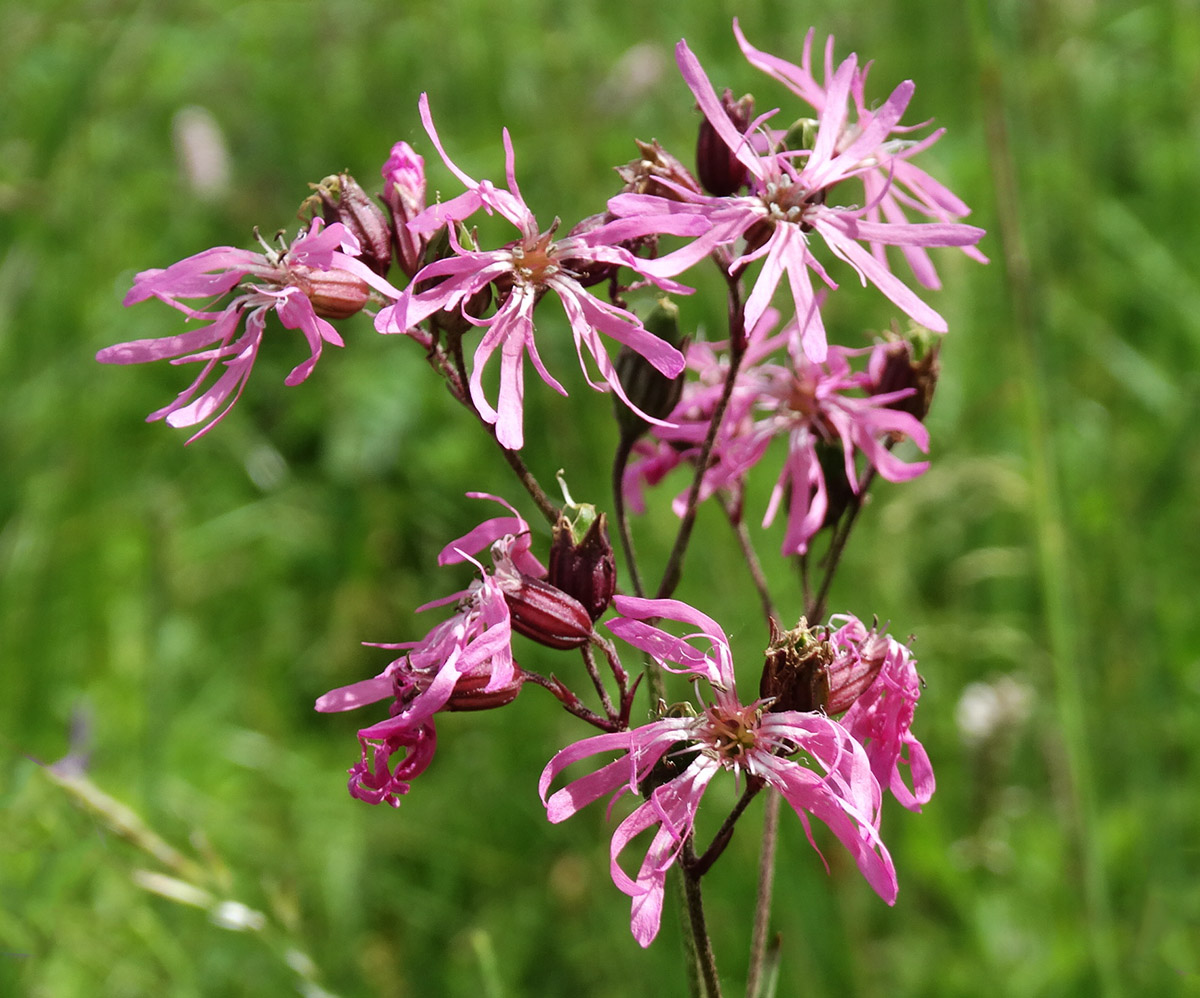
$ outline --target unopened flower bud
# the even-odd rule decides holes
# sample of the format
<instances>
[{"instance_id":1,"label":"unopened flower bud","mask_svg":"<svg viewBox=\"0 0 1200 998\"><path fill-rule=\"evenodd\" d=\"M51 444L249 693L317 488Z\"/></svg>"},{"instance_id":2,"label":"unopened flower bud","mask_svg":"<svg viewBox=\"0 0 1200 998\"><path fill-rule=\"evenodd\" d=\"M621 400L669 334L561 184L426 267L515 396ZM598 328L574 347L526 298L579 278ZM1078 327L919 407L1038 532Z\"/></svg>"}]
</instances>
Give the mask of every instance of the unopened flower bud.
<instances>
[{"instance_id":1,"label":"unopened flower bud","mask_svg":"<svg viewBox=\"0 0 1200 998\"><path fill-rule=\"evenodd\" d=\"M678 187L697 194L701 193L700 185L683 164L656 141L646 143L636 139L641 154L640 158L615 169L625 185L624 191L629 193L648 194L676 201L682 200ZM676 186L668 186L664 180Z\"/></svg>"},{"instance_id":2,"label":"unopened flower bud","mask_svg":"<svg viewBox=\"0 0 1200 998\"><path fill-rule=\"evenodd\" d=\"M314 209L316 203L320 203L322 216L326 223L342 222L357 239L362 250L358 258L376 274L385 276L391 264L391 235L387 217L350 174L344 172L326 177L318 185L310 185L316 193L305 202L301 210L302 218L306 209Z\"/></svg>"},{"instance_id":3,"label":"unopened flower bud","mask_svg":"<svg viewBox=\"0 0 1200 998\"><path fill-rule=\"evenodd\" d=\"M826 500L826 511L821 527L834 527L855 498L855 492L846 474L845 453L841 440L820 440L816 441L815 449L825 484Z\"/></svg>"},{"instance_id":4,"label":"unopened flower bud","mask_svg":"<svg viewBox=\"0 0 1200 998\"><path fill-rule=\"evenodd\" d=\"M833 648L819 630L809 628L805 619L801 618L796 628L782 633L771 620L771 640L766 652L766 658L760 684L760 697L774 699L769 711L825 711L830 697L830 666L834 657Z\"/></svg>"},{"instance_id":5,"label":"unopened flower bud","mask_svg":"<svg viewBox=\"0 0 1200 998\"><path fill-rule=\"evenodd\" d=\"M697 142L697 174L703 187L715 196L726 196L734 194L747 183L748 177L746 168L717 132L707 118L702 117ZM721 98L722 107L733 126L740 134L746 131L754 117L754 102L752 96L746 95L735 101L731 90L727 88Z\"/></svg>"},{"instance_id":6,"label":"unopened flower bud","mask_svg":"<svg viewBox=\"0 0 1200 998\"><path fill-rule=\"evenodd\" d=\"M592 620L587 611L579 601L548 582L526 575L521 575L518 584L503 588L513 630L547 647L558 649L568 649L580 647L588 643L592 634Z\"/></svg>"},{"instance_id":7,"label":"unopened flower bud","mask_svg":"<svg viewBox=\"0 0 1200 998\"><path fill-rule=\"evenodd\" d=\"M309 299L316 314L321 318L336 320L347 318L359 312L370 299L371 289L362 278L343 270L336 269L326 270L294 267L292 271L291 280Z\"/></svg>"},{"instance_id":8,"label":"unopened flower bud","mask_svg":"<svg viewBox=\"0 0 1200 998\"><path fill-rule=\"evenodd\" d=\"M456 683L448 701L442 710L449 711L475 711L498 708L513 702L519 693L524 681L524 674L517 668L512 681L499 689L488 691L486 688L491 679L491 675L463 675Z\"/></svg>"},{"instance_id":9,"label":"unopened flower bud","mask_svg":"<svg viewBox=\"0 0 1200 998\"><path fill-rule=\"evenodd\" d=\"M563 261L564 266L570 270L581 285L585 287L590 287L609 279L616 273L620 265L614 263L599 261L582 261L571 258ZM599 213L584 218L569 231L568 237L582 236L613 220L615 216L608 213ZM650 237L620 244L634 254L639 244L644 244Z\"/></svg>"},{"instance_id":10,"label":"unopened flower bud","mask_svg":"<svg viewBox=\"0 0 1200 998\"><path fill-rule=\"evenodd\" d=\"M562 515L553 530L553 540L549 555L548 578L550 583L576 599L585 608L593 624L608 608L615 588L616 578L615 556L607 533L605 513L597 513L591 503L578 507L580 513L574 521Z\"/></svg>"},{"instance_id":11,"label":"unopened flower bud","mask_svg":"<svg viewBox=\"0 0 1200 998\"><path fill-rule=\"evenodd\" d=\"M818 120L811 118L799 118L791 125L785 134L783 144L785 148L792 151L811 150L815 147L818 127Z\"/></svg>"},{"instance_id":12,"label":"unopened flower bud","mask_svg":"<svg viewBox=\"0 0 1200 998\"><path fill-rule=\"evenodd\" d=\"M405 142L398 142L393 147L388 160L381 170L384 182L382 197L390 212L397 259L402 270L411 278L421 266L425 247L425 238L411 232L406 224L426 209L426 183L423 158Z\"/></svg>"},{"instance_id":13,"label":"unopened flower bud","mask_svg":"<svg viewBox=\"0 0 1200 998\"><path fill-rule=\"evenodd\" d=\"M627 347L622 347L615 363L618 378L629 400L646 414L658 419L665 419L679 402L685 381L684 372L673 378L666 377L642 355ZM644 321L645 328L660 339L682 350L686 350L686 338L680 334L678 306L668 298L660 297ZM651 425L614 394L614 409L623 440L636 440Z\"/></svg>"},{"instance_id":14,"label":"unopened flower bud","mask_svg":"<svg viewBox=\"0 0 1200 998\"><path fill-rule=\"evenodd\" d=\"M492 302L492 284L487 284L472 295L459 306L434 313L430 318L439 329L451 337L460 337L475 327L465 316L476 318L482 316ZM422 257L417 269L441 259L455 255L444 226L434 238L424 245ZM478 241L475 234L460 223L458 235L460 245L468 249L478 249ZM413 292L420 293L438 285L447 278L434 278L414 285Z\"/></svg>"},{"instance_id":15,"label":"unopened flower bud","mask_svg":"<svg viewBox=\"0 0 1200 998\"><path fill-rule=\"evenodd\" d=\"M909 413L923 421L930 407L940 370L940 340L933 338L934 334L919 332L910 339L891 336L875 348L869 362L868 373L871 379L870 394L881 394L910 388L914 390L909 396L887 403L888 407Z\"/></svg>"}]
</instances>

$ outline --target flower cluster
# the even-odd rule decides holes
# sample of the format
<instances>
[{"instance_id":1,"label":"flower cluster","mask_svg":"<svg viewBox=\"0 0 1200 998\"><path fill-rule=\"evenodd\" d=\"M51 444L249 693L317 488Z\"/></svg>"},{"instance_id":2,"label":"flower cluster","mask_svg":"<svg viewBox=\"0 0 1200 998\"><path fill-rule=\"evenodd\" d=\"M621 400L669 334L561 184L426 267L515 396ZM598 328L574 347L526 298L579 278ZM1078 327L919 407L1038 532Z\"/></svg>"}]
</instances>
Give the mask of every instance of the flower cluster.
<instances>
[{"instance_id":1,"label":"flower cluster","mask_svg":"<svg viewBox=\"0 0 1200 998\"><path fill-rule=\"evenodd\" d=\"M846 614L780 633L767 584L741 520L748 476L771 453L783 453L762 521L765 528L787 507L782 555L799 559L807 617L825 620L825 595L850 528L873 481L908 482L930 466L896 448L930 453L925 418L937 378L938 351L928 334L946 331L946 320L890 266L897 249L921 289L940 287L929 249L950 246L984 262L966 205L912 161L943 134L909 138L919 126L901 124L915 89L905 80L878 104L866 97L868 70L853 54L837 63L828 38L820 80L814 72L812 31L796 65L751 46L734 20L734 35L747 61L802 101L799 118L783 129L748 96L719 95L685 40L676 46L676 64L702 115L695 174L659 143L639 143L640 158L617 170L624 189L560 236L560 220L540 223L518 188L513 143L504 129L504 184L470 177L447 155L424 93L417 106L425 133L462 191L444 201L428 198L424 159L405 142L396 143L381 170L383 189L374 200L346 172L325 177L303 205L304 230L256 253L222 246L137 276L124 304L157 298L204 325L183 334L111 345L96 356L108 364L167 359L201 367L190 387L149 417L205 434L226 416L245 388L272 313L305 337L310 353L285 379L292 386L310 377L325 344L344 345L334 323L366 310L377 332L416 342L453 397L487 427L553 531L546 567L533 553L534 533L516 508L493 494L467 493L506 508L442 548L439 564L474 566L468 587L418 608L452 607L451 614L416 641L375 645L399 653L378 675L331 690L315 701L318 712L341 712L387 701L388 716L358 730L359 757L349 770L349 791L360 800L397 806L434 757L438 713L504 708L529 684L547 689L571 714L601 731L557 751L543 770L538 788L550 822L559 823L601 797L635 802L610 839L611 879L632 901L632 935L645 947L659 931L669 869L697 882L719 855L746 803L766 787L788 801L813 846L812 818L826 825L882 899L895 903L898 875L879 831L884 791L918 812L936 788L930 759L911 729L922 685L910 647ZM546 298L557 299L589 387L615 395L620 436L614 463L615 505L630 573L621 596L605 515L589 504L552 504L522 458L526 362L554 392L568 394L541 358L555 325L534 320ZM732 647L720 623L673 595L699 503L719 494L734 524L769 621L770 639L755 698L739 696ZM923 329L854 349L831 341L821 311L843 264ZM681 466L691 470L691 485L673 501L682 526L654 599L645 598L623 506L645 510L647 489ZM676 279L702 262L715 263L728 290L729 334L724 343L690 341L669 298L639 317L634 291L690 294ZM537 659L514 654L514 635L581 658L600 706L593 709L561 679L537 673ZM696 819L708 787L723 772L731 773L744 795L705 853L696 856ZM648 723L630 725L637 690L609 633L643 654L653 702ZM486 247L466 224L483 211L513 226L510 241ZM817 596L809 585L809 548L824 527L834 531ZM667 707L663 672L691 681L694 700ZM627 851L649 838L635 872L627 869ZM777 291L786 279L792 311L777 311ZM598 757L604 761L583 776L566 769Z\"/></svg>"}]
</instances>

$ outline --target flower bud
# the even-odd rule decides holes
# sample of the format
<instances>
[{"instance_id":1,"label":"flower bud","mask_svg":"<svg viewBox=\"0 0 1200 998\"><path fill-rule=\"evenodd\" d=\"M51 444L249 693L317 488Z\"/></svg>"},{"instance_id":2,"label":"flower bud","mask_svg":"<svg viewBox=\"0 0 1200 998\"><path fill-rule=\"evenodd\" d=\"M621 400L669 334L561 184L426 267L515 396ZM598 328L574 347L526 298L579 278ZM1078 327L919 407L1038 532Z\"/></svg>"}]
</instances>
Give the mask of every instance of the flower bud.
<instances>
[{"instance_id":1,"label":"flower bud","mask_svg":"<svg viewBox=\"0 0 1200 998\"><path fill-rule=\"evenodd\" d=\"M794 151L805 150L811 151L815 146L818 126L818 120L811 118L799 118L791 125L785 134L783 144L786 149Z\"/></svg>"},{"instance_id":2,"label":"flower bud","mask_svg":"<svg viewBox=\"0 0 1200 998\"><path fill-rule=\"evenodd\" d=\"M910 339L890 336L873 350L869 363L868 373L871 380L870 394L881 394L911 388L915 391L906 397L887 403L888 407L909 413L923 421L930 407L940 370L940 340L933 339L933 334L919 332Z\"/></svg>"},{"instance_id":3,"label":"flower bud","mask_svg":"<svg viewBox=\"0 0 1200 998\"><path fill-rule=\"evenodd\" d=\"M563 265L572 272L582 286L590 287L610 279L619 269L620 264L598 261L585 261L570 258L563 260ZM615 216L608 213L599 213L584 218L569 231L568 237L582 236L613 220ZM634 254L638 246L647 242L650 236L637 240L633 240L620 244Z\"/></svg>"},{"instance_id":4,"label":"flower bud","mask_svg":"<svg viewBox=\"0 0 1200 998\"><path fill-rule=\"evenodd\" d=\"M665 419L679 402L685 381L684 371L674 378L669 378L656 369L645 357L626 346L620 350L615 365L619 381L630 401L646 414L659 419ZM669 298L660 297L644 322L645 329L675 347L686 350L686 339L681 336L678 323L679 309ZM651 425L614 394L614 409L623 440L636 440Z\"/></svg>"},{"instance_id":5,"label":"flower bud","mask_svg":"<svg viewBox=\"0 0 1200 998\"><path fill-rule=\"evenodd\" d=\"M522 574L517 585L503 587L513 630L547 647L558 649L576 648L587 644L592 634L592 618L578 600L548 582Z\"/></svg>"},{"instance_id":6,"label":"flower bud","mask_svg":"<svg viewBox=\"0 0 1200 998\"><path fill-rule=\"evenodd\" d=\"M475 711L498 708L513 702L519 693L524 681L524 675L518 668L511 682L497 690L487 691L486 687L491 679L491 675L464 675L456 683L449 699L442 710L449 711Z\"/></svg>"},{"instance_id":7,"label":"flower bud","mask_svg":"<svg viewBox=\"0 0 1200 998\"><path fill-rule=\"evenodd\" d=\"M748 182L747 169L717 132L707 118L702 117L697 142L697 175L704 188L715 196L726 196L734 194ZM721 98L721 104L727 116L740 135L744 133L754 118L754 102L752 96L746 95L736 101L732 98L732 91L726 88Z\"/></svg>"},{"instance_id":8,"label":"flower bud","mask_svg":"<svg viewBox=\"0 0 1200 998\"><path fill-rule=\"evenodd\" d=\"M615 556L607 533L605 513L596 513L594 506L588 504L579 507L581 514L574 522L562 515L553 530L553 540L549 555L548 582L577 600L585 609L593 623L608 609L615 588L616 578Z\"/></svg>"},{"instance_id":9,"label":"flower bud","mask_svg":"<svg viewBox=\"0 0 1200 998\"><path fill-rule=\"evenodd\" d=\"M316 193L305 202L301 211L302 217L305 210L315 208L315 201L321 205L321 213L326 223L342 222L357 239L362 249L358 258L376 274L385 276L391 264L391 235L387 219L383 212L370 198L352 176L344 172L326 177L318 185L310 185Z\"/></svg>"},{"instance_id":10,"label":"flower bud","mask_svg":"<svg viewBox=\"0 0 1200 998\"><path fill-rule=\"evenodd\" d=\"M806 712L826 710L830 695L830 675L829 668L834 656L833 648L820 631L809 628L803 616L795 629L780 633L776 623L771 620L771 640L766 652L766 658L760 684L760 696L775 700L768 710L775 712L794 710Z\"/></svg>"},{"instance_id":11,"label":"flower bud","mask_svg":"<svg viewBox=\"0 0 1200 998\"><path fill-rule=\"evenodd\" d=\"M481 317L492 302L492 284L487 284L458 306L434 313L430 318L436 327L451 337L460 337L476 327L464 316ZM428 241L422 248L422 256L417 269L441 259L454 255L446 228L442 227L432 240ZM458 235L461 246L468 249L479 249L475 231L469 231L460 222ZM443 282L446 278L442 277L422 281L413 287L414 292L421 293Z\"/></svg>"},{"instance_id":12,"label":"flower bud","mask_svg":"<svg viewBox=\"0 0 1200 998\"><path fill-rule=\"evenodd\" d=\"M411 232L406 224L426 209L426 184L423 159L406 142L398 142L393 147L388 160L381 170L384 182L382 197L390 212L397 260L402 270L411 278L421 266L425 247L425 238Z\"/></svg>"},{"instance_id":13,"label":"flower bud","mask_svg":"<svg viewBox=\"0 0 1200 998\"><path fill-rule=\"evenodd\" d=\"M682 200L678 191L659 181L664 180L697 194L702 193L698 182L680 161L664 149L656 140L650 143L636 140L642 157L615 169L625 185L624 192L653 195L676 201Z\"/></svg>"},{"instance_id":14,"label":"flower bud","mask_svg":"<svg viewBox=\"0 0 1200 998\"><path fill-rule=\"evenodd\" d=\"M323 270L305 267L292 267L291 281L308 297L316 314L321 318L336 320L347 318L359 312L370 299L371 289L360 277L340 269Z\"/></svg>"},{"instance_id":15,"label":"flower bud","mask_svg":"<svg viewBox=\"0 0 1200 998\"><path fill-rule=\"evenodd\" d=\"M816 442L815 449L825 484L827 506L821 526L822 528L835 526L845 511L855 499L855 492L846 474L845 452L841 441L835 438L833 441L821 439Z\"/></svg>"}]
</instances>

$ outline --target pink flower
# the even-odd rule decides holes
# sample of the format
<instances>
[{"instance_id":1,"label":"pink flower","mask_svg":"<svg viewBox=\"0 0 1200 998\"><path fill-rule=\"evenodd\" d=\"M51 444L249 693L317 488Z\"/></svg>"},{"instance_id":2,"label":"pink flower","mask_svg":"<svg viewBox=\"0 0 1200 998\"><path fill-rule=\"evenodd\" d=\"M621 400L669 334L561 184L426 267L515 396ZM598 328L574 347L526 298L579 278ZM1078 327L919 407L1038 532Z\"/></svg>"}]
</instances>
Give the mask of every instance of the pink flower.
<instances>
[{"instance_id":1,"label":"pink flower","mask_svg":"<svg viewBox=\"0 0 1200 998\"><path fill-rule=\"evenodd\" d=\"M469 383L471 399L484 420L495 425L498 441L511 450L523 446L523 359L526 353L542 380L561 395L567 392L546 369L538 353L532 311L547 291L560 299L571 327L580 361L586 375L585 351L595 363L602 381L587 380L597 391L611 389L631 407L599 334L603 333L640 354L667 377L674 377L684 366L680 352L648 331L634 314L591 295L580 281L581 273L598 265L628 267L669 291L685 292L689 290L671 281L669 257L655 262L653 276L647 268L649 261L636 257L620 244L653 231L693 236L708 227L701 218L683 218L651 225L640 219L616 220L554 239L558 221L542 232L515 183L512 143L505 129L507 190L497 188L489 181L475 181L456 166L445 153L430 117L426 95L421 96L420 109L425 128L446 164L466 186L468 191L445 203L434 205L408 224L412 233L427 235L446 225L454 255L425 266L395 305L380 312L375 324L381 333L404 333L441 310L456 309L484 331L473 357ZM484 251L463 248L453 225L482 209L500 214L519 230L519 238L499 250ZM478 293L495 283L499 305L493 316L480 319L467 314L464 306ZM495 407L486 397L482 382L484 367L498 350L501 358L499 395Z\"/></svg>"},{"instance_id":2,"label":"pink flower","mask_svg":"<svg viewBox=\"0 0 1200 998\"><path fill-rule=\"evenodd\" d=\"M172 428L205 424L188 442L197 439L221 421L240 396L255 361L264 331L266 314L273 309L286 329L300 329L308 344L311 356L293 369L284 382L291 387L305 380L319 359L324 342L342 347L342 339L326 318L343 318L362 309L373 288L393 298L400 292L354 257L361 251L357 240L340 222L327 226L319 218L281 252L263 243L263 254L224 246L206 250L166 268L140 272L123 303L128 306L154 296L184 313L189 319L212 320L205 326L180 335L121 343L98 351L97 360L103 363L139 363L169 358L173 364L198 363L203 367L191 385L169 405L150 414L148 420L164 419ZM240 292L220 309L190 307L185 299L222 298L240 286ZM226 370L205 387L205 383L220 361ZM246 331L237 336L244 317Z\"/></svg>"},{"instance_id":3,"label":"pink flower","mask_svg":"<svg viewBox=\"0 0 1200 998\"><path fill-rule=\"evenodd\" d=\"M825 359L827 339L809 274L810 270L831 288L837 286L809 249L809 234L816 231L832 254L853 267L864 285L870 281L899 308L922 325L943 333L947 328L943 318L889 271L886 261L859 245L915 247L972 245L983 236L983 230L956 222L909 223L901 218L878 221L872 216L889 187L876 190L877 198L861 207L843 207L826 204L831 190L841 182L875 169L890 134L896 129L913 93L913 83L903 82L844 145L847 100L858 77L856 56L842 62L829 84L819 116L815 143L811 151L759 150L754 132L769 115L760 116L743 135L734 126L700 65L683 40L676 47L677 62L707 121L749 172L750 193L740 196L712 197L675 187L675 201L642 194L621 194L609 202L610 211L622 217L701 215L713 228L673 256L695 262L716 247L747 239L743 252L730 263L731 274L760 258L763 266L745 305L745 326L755 326L786 274L796 308L798 345L816 363Z\"/></svg>"},{"instance_id":4,"label":"pink flower","mask_svg":"<svg viewBox=\"0 0 1200 998\"><path fill-rule=\"evenodd\" d=\"M350 794L373 803L384 801L397 807L412 777L424 769L434 749L433 715L442 710L487 709L507 704L517 697L524 679L510 651L512 628L504 581L524 570L536 572L542 567L529 553L529 526L503 499L483 493L468 493L473 497L492 499L508 507L513 516L493 518L445 547L439 556L440 565L471 561L482 573L466 590L423 605L418 611L454 603L455 615L430 630L420 641L375 646L405 651L377 676L330 691L315 701L318 712L340 712L391 698L390 718L358 731L362 759L350 770ZM491 545L494 568L489 574L470 554ZM404 764L391 769L389 756L402 749L406 752Z\"/></svg>"},{"instance_id":5,"label":"pink flower","mask_svg":"<svg viewBox=\"0 0 1200 998\"><path fill-rule=\"evenodd\" d=\"M890 636L870 630L852 614L832 617L831 622L842 624L829 638L836 659L830 669L834 674L840 668L853 671L859 659L872 660L871 665L881 665L873 683L857 698L838 722L864 747L873 772L880 785L890 790L903 807L918 812L931 798L936 786L931 764L926 751L910 730L922 683L910 650ZM911 790L902 773L902 766L910 770Z\"/></svg>"},{"instance_id":6,"label":"pink flower","mask_svg":"<svg viewBox=\"0 0 1200 998\"><path fill-rule=\"evenodd\" d=\"M590 737L561 750L544 769L539 787L550 822L561 822L601 796L612 793L614 802L627 791L646 798L615 830L610 849L610 868L615 885L632 898L631 930L643 947L654 940L660 924L666 874L693 828L700 802L710 781L722 770L763 781L779 790L798 815L812 843L809 814L826 823L853 856L865 878L887 903L893 903L898 889L894 867L878 833L880 791L865 753L846 729L820 714L795 711L767 713L761 701L743 705L736 694L732 656L726 635L712 619L680 601L615 598L621 616L608 625L618 636L654 657L664 668L706 681L714 697L697 715L664 717L636 729ZM548 795L552 782L567 766L596 754L618 752L618 758ZM654 828L653 837L636 875L631 878L620 863L620 856L637 834ZM695 627L697 632L681 639L645 621L662 616ZM808 765L790 757L801 751Z\"/></svg>"},{"instance_id":7,"label":"pink flower","mask_svg":"<svg viewBox=\"0 0 1200 998\"><path fill-rule=\"evenodd\" d=\"M754 362L778 347L788 333L765 339L761 322L751 337L745 364L740 370L701 485L700 500L724 489L740 501L746 475L764 456L773 440L782 436L787 442L787 452L763 519L763 527L770 526L785 500L788 505L788 524L782 547L783 555L802 554L831 513L830 491L857 493L860 487L857 457L861 453L884 479L897 483L915 478L928 469L928 462L904 462L888 448L898 436L908 437L923 451L929 451L928 431L914 415L888 407L890 403L914 393L912 388L871 395L871 375L851 370L849 358L860 352L833 346L822 364L799 355L787 365ZM674 427L656 428L657 450L643 445L642 459L628 468L624 486L634 508L643 502L637 491L639 477L651 483L666 473L671 455L677 462L697 457L728 368L728 361L701 344L689 349L688 365L699 373L699 382L689 382L680 403L667 419ZM841 448L841 461L821 458L832 448ZM674 502L675 513L683 515L685 498L682 493ZM887 350L887 344L878 344L872 352Z\"/></svg>"},{"instance_id":8,"label":"pink flower","mask_svg":"<svg viewBox=\"0 0 1200 998\"><path fill-rule=\"evenodd\" d=\"M946 131L939 128L921 140L894 140L882 143L862 164L861 179L868 220L902 224L907 221L906 209L943 222L953 222L970 214L970 208L946 187L911 162L912 158L934 144ZM836 74L833 68L833 36L827 38L825 48L824 84L818 84L811 70L814 30L807 33L799 66L754 48L745 38L735 18L733 31L748 62L784 84L821 114L829 104L830 84ZM855 71L849 86L857 121L844 120L833 147L842 151L867 129L877 112L870 108L864 95L870 63ZM940 288L940 281L926 250L917 244L899 246L920 284L931 289ZM989 261L975 246L962 246L963 253L982 263ZM883 266L887 266L883 244L868 241L873 253ZM922 126L903 127L897 124L892 131L905 132Z\"/></svg>"}]
</instances>

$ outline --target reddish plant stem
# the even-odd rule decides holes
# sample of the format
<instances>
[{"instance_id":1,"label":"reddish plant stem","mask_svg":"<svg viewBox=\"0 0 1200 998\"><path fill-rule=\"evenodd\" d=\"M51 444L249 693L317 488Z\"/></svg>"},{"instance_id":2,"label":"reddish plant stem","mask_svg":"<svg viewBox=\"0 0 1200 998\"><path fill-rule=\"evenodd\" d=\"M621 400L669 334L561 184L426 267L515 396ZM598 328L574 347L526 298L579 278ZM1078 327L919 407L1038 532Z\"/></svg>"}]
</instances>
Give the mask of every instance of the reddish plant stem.
<instances>
[{"instance_id":1,"label":"reddish plant stem","mask_svg":"<svg viewBox=\"0 0 1200 998\"><path fill-rule=\"evenodd\" d=\"M729 278L730 363L721 397L710 421L710 425L696 463L696 470L687 498L684 515L659 586L656 595L658 599L668 598L677 586L681 575L683 560L689 544L697 513L699 495L711 452L734 387L746 344L743 309L740 298L740 286L735 278Z\"/></svg>"},{"instance_id":2,"label":"reddish plant stem","mask_svg":"<svg viewBox=\"0 0 1200 998\"><path fill-rule=\"evenodd\" d=\"M531 497L543 516L552 527L557 524L561 511L550 499L527 467L517 451L511 450L499 443L494 425L485 421L471 400L467 386L468 377L465 368L465 361L461 351L461 341L455 341L453 359L431 339L427 358L431 366L444 377L453 397L475 415L480 424L493 440L525 489Z\"/></svg>"},{"instance_id":3,"label":"reddish plant stem","mask_svg":"<svg viewBox=\"0 0 1200 998\"><path fill-rule=\"evenodd\" d=\"M546 677L534 672L523 670L523 675L526 681L532 682L549 690L563 705L567 711L603 731L612 732L620 730L620 726L613 720L603 717L588 709L576 695L554 676Z\"/></svg>"}]
</instances>

